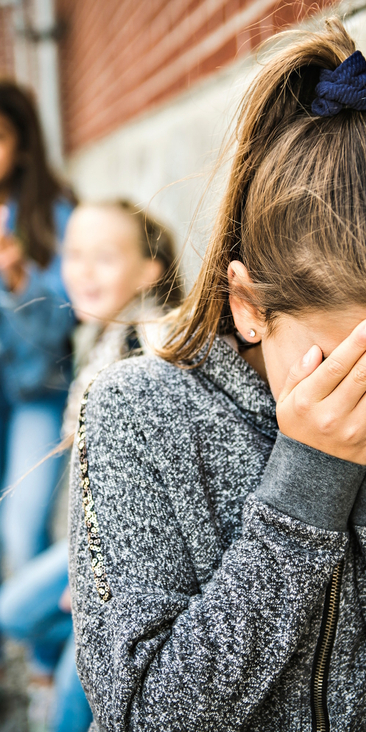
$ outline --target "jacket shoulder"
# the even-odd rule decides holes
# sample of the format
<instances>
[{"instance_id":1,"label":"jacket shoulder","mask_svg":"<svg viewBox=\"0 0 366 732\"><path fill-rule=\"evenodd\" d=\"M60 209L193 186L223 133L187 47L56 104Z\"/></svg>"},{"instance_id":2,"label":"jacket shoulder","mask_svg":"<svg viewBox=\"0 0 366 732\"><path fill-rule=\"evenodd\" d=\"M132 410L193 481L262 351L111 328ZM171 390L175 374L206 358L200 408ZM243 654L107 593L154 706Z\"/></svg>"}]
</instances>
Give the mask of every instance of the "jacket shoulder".
<instances>
[{"instance_id":1,"label":"jacket shoulder","mask_svg":"<svg viewBox=\"0 0 366 732\"><path fill-rule=\"evenodd\" d=\"M169 411L174 407L175 414L180 405L185 404L194 387L195 375L191 370L185 370L169 363L158 357L152 356L140 356L120 361L102 370L94 380L88 390L89 394L88 401L93 404L94 408L100 403L107 410L109 406L115 410L118 404L122 410L127 407L129 411L138 413L140 418L144 417L153 419L153 415L161 414Z\"/></svg>"}]
</instances>

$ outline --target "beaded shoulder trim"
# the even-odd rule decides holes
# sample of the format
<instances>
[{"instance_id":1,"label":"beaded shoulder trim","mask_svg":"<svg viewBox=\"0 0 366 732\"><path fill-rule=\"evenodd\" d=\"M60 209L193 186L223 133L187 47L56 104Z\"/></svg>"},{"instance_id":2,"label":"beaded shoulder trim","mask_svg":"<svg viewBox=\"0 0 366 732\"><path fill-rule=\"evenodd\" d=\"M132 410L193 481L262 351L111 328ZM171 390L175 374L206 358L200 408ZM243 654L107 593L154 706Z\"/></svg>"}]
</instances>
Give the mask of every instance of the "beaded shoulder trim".
<instances>
[{"instance_id":1,"label":"beaded shoulder trim","mask_svg":"<svg viewBox=\"0 0 366 732\"><path fill-rule=\"evenodd\" d=\"M88 545L91 557L92 568L98 594L103 604L111 599L112 593L107 579L101 545L98 522L96 513L94 509L94 502L90 486L88 471L88 465L85 436L86 431L85 422L85 414L89 393L93 380L84 394L81 404L77 441L79 453L80 476L82 491L82 499L88 538Z\"/></svg>"}]
</instances>

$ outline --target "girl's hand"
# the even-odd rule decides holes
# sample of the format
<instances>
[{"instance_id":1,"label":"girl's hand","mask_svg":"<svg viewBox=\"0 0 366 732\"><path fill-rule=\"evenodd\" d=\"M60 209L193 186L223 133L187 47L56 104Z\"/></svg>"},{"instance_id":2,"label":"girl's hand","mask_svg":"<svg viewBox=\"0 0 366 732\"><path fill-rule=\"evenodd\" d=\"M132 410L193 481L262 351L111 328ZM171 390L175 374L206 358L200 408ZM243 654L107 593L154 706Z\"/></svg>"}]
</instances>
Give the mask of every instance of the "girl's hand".
<instances>
[{"instance_id":1,"label":"girl's hand","mask_svg":"<svg viewBox=\"0 0 366 732\"><path fill-rule=\"evenodd\" d=\"M20 292L25 286L27 277L26 272L24 255L20 241L14 236L6 232L6 223L8 212L6 206L0 206L0 275L3 280L6 287L9 291Z\"/></svg>"},{"instance_id":2,"label":"girl's hand","mask_svg":"<svg viewBox=\"0 0 366 732\"><path fill-rule=\"evenodd\" d=\"M292 367L277 403L277 417L280 429L284 435L338 458L366 465L366 322L362 321L353 331L324 361L321 349L315 344L303 358Z\"/></svg>"},{"instance_id":3,"label":"girl's hand","mask_svg":"<svg viewBox=\"0 0 366 732\"><path fill-rule=\"evenodd\" d=\"M69 585L67 585L67 586L62 594L60 599L59 602L59 606L62 611L66 613L70 613L71 611L71 597Z\"/></svg>"}]
</instances>

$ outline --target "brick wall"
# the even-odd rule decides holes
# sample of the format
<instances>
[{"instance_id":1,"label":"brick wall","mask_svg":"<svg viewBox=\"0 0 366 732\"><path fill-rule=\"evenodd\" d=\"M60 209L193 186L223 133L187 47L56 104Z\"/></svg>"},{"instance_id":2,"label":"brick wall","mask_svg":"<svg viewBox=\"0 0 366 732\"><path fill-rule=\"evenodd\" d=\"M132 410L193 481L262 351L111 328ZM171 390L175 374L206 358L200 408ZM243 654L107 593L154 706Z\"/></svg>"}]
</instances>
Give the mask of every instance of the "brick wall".
<instances>
[{"instance_id":1,"label":"brick wall","mask_svg":"<svg viewBox=\"0 0 366 732\"><path fill-rule=\"evenodd\" d=\"M13 41L14 37L11 11L7 8L0 8L0 76L10 76L14 74L14 46Z\"/></svg>"},{"instance_id":2,"label":"brick wall","mask_svg":"<svg viewBox=\"0 0 366 732\"><path fill-rule=\"evenodd\" d=\"M58 15L66 22L66 32L60 44L61 89L66 150L70 153L102 137L137 115L149 110L188 88L200 79L213 73L236 58L254 50L262 40L289 24L299 21L307 13L318 11L319 7L330 4L333 0L293 0L280 5L272 0L82 0L57 0Z\"/></svg>"}]
</instances>

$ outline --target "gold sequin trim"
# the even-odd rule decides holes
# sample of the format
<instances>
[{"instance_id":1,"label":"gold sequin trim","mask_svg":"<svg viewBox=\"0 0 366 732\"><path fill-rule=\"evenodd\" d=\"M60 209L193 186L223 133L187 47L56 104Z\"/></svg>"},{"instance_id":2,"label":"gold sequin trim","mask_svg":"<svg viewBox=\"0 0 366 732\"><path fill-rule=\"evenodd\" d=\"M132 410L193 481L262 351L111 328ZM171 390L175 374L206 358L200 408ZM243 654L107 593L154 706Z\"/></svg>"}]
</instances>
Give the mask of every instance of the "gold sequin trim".
<instances>
[{"instance_id":1,"label":"gold sequin trim","mask_svg":"<svg viewBox=\"0 0 366 732\"><path fill-rule=\"evenodd\" d=\"M97 516L95 511L88 473L88 465L85 438L85 413L91 383L81 402L81 407L79 419L79 428L77 437L77 441L79 453L81 484L83 492L82 499L88 538L88 545L91 556L92 568L98 593L103 604L112 598L112 593L106 575L103 556L101 546Z\"/></svg>"}]
</instances>

